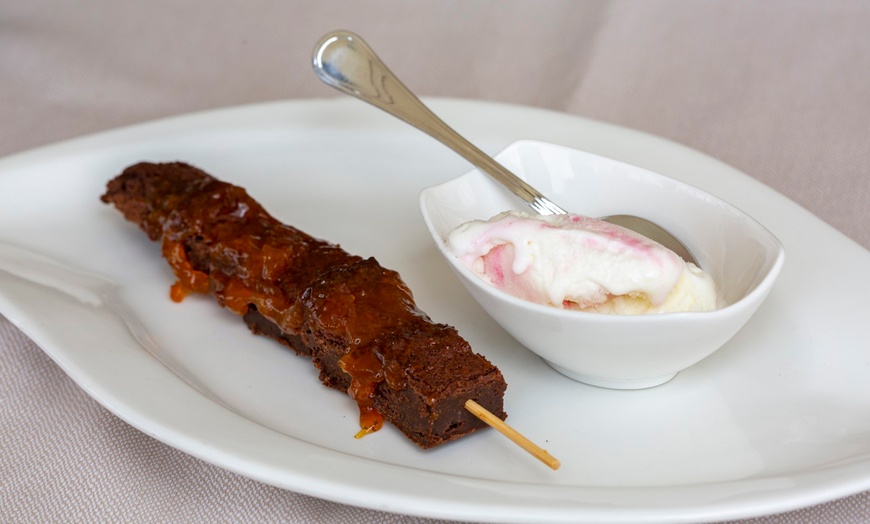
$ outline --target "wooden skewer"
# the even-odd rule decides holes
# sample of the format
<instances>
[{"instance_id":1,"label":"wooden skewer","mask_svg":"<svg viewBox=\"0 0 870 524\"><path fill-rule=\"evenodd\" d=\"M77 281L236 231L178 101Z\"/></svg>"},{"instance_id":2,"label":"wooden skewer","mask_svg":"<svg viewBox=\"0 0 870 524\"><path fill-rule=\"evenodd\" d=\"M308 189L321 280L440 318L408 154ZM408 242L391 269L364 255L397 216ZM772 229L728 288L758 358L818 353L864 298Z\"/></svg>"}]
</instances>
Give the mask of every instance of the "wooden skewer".
<instances>
[{"instance_id":1,"label":"wooden skewer","mask_svg":"<svg viewBox=\"0 0 870 524\"><path fill-rule=\"evenodd\" d=\"M466 409L481 420L501 433L538 459L554 470L560 469L560 462L546 451L535 444L501 420L485 408L473 400L469 399L465 404Z\"/></svg>"}]
</instances>

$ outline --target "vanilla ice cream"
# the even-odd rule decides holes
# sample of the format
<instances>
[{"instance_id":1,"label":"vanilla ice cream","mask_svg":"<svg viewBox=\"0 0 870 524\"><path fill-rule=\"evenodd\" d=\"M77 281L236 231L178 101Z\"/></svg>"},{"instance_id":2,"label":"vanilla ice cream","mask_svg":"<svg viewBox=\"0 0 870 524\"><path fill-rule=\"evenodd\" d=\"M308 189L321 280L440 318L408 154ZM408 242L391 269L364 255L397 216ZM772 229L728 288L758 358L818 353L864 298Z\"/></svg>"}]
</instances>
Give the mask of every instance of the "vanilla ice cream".
<instances>
[{"instance_id":1,"label":"vanilla ice cream","mask_svg":"<svg viewBox=\"0 0 870 524\"><path fill-rule=\"evenodd\" d=\"M577 215L533 216L511 210L486 221L472 221L459 226L447 237L447 247L462 263L486 282L510 294L526 300L559 308L614 314L638 314L687 311L709 311L717 308L717 296L714 281L695 265L684 261L672 251L645 237L622 227L600 220Z\"/></svg>"}]
</instances>

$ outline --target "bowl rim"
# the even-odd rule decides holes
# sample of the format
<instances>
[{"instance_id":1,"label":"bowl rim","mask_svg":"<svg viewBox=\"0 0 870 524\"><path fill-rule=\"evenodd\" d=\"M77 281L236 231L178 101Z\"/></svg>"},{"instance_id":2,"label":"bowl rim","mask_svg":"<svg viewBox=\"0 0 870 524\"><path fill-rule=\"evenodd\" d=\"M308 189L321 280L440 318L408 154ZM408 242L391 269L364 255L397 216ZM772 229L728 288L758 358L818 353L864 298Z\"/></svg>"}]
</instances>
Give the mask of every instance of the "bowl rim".
<instances>
[{"instance_id":1,"label":"bowl rim","mask_svg":"<svg viewBox=\"0 0 870 524\"><path fill-rule=\"evenodd\" d=\"M567 319L594 319L599 322L608 323L680 322L705 319L708 321L739 314L747 309L757 307L771 290L781 271L785 260L785 250L781 241L765 226L743 210L716 196L684 182L671 178L666 175L599 154L537 140L521 139L510 143L493 156L497 160L509 151L523 145L529 145L560 149L582 153L645 171L667 179L672 182L692 189L738 213L742 218L749 221L770 240L776 251L775 259L761 281L749 292L736 301L713 311L699 312L672 312L638 315L622 315L600 314L577 315L582 312L557 308L521 299L490 285L462 264L447 248L445 239L438 233L431 218L429 202L429 196L438 189L473 176L489 177L476 168L444 182L424 188L420 191L418 201L425 224L439 251L453 269L461 274L464 281L473 285L479 290L513 306L526 309L536 313ZM523 211L518 206L512 209Z\"/></svg>"}]
</instances>

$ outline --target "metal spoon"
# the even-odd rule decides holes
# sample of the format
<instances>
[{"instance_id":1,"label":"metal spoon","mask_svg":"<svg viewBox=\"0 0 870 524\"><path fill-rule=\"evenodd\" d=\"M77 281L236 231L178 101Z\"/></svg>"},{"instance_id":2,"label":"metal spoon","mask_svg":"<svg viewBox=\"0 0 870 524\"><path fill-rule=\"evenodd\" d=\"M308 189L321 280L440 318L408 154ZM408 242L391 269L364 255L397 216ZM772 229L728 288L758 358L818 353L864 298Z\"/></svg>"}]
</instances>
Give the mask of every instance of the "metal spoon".
<instances>
[{"instance_id":1,"label":"metal spoon","mask_svg":"<svg viewBox=\"0 0 870 524\"><path fill-rule=\"evenodd\" d=\"M324 36L315 46L312 59L315 72L322 82L342 92L369 103L414 126L438 140L462 156L476 167L499 182L522 199L540 215L566 214L567 212L465 139L440 119L411 92L389 69L361 37L349 31L334 31ZM688 262L698 264L686 246L662 227L645 219L629 215L612 215L601 219L630 229L656 241L673 251Z\"/></svg>"}]
</instances>

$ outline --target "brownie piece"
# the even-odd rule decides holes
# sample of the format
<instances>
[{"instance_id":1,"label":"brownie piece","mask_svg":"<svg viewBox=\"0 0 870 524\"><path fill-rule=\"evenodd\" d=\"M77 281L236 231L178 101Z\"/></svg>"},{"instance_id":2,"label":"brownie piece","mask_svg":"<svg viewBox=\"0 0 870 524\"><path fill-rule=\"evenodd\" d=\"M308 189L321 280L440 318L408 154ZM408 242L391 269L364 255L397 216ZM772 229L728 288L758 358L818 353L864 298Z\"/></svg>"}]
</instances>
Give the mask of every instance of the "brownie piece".
<instances>
[{"instance_id":1,"label":"brownie piece","mask_svg":"<svg viewBox=\"0 0 870 524\"><path fill-rule=\"evenodd\" d=\"M187 293L206 293L215 297L219 304L238 314L253 332L271 337L303 356L310 356L324 385L349 393L360 406L360 436L379 429L383 420L391 422L421 448L428 448L488 426L463 408L471 398L504 420L503 398L507 386L500 371L484 357L475 353L453 327L435 323L416 306L412 294L396 272L384 268L373 258L364 259L275 220L241 188L220 181L185 163L142 163L131 166L110 182L101 200L116 206L127 219L138 224L152 240L160 240L163 254L179 279L171 286L170 297L179 302Z\"/></svg>"}]
</instances>

